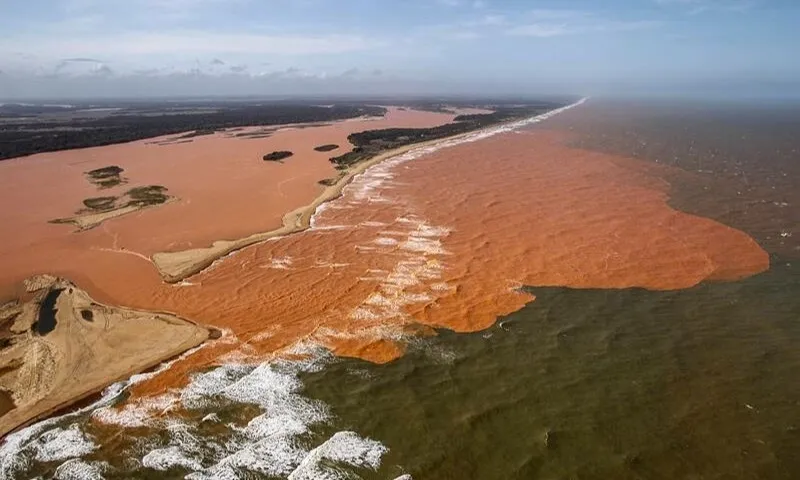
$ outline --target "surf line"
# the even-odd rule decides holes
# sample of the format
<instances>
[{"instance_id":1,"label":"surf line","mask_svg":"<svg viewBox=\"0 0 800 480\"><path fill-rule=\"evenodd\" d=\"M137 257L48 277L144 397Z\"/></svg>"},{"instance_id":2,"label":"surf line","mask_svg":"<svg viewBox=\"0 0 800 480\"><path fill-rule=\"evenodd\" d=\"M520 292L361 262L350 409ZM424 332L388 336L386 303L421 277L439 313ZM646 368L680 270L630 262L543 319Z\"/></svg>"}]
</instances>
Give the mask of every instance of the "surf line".
<instances>
[{"instance_id":1,"label":"surf line","mask_svg":"<svg viewBox=\"0 0 800 480\"><path fill-rule=\"evenodd\" d=\"M281 228L267 232L257 233L240 239L214 241L211 246L173 252L160 252L152 255L151 260L166 283L178 283L204 271L222 258L247 247L259 244L271 239L305 231L312 226L314 216L320 211L320 207L342 196L343 189L356 178L375 166L385 161L390 160L398 164L447 148L488 138L498 134L510 132L526 126L541 122L585 103L589 97L585 97L569 105L535 116L449 137L409 145L378 155L351 168L333 185L326 188L312 203L289 212L283 216Z\"/></svg>"}]
</instances>

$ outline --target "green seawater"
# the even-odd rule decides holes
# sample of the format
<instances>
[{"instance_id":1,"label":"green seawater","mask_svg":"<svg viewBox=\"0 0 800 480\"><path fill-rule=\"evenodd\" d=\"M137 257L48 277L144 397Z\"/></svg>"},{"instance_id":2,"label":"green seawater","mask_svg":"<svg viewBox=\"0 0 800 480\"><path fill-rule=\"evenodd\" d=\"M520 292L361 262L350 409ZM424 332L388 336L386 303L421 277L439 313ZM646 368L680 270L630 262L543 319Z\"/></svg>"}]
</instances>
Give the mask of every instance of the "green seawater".
<instances>
[{"instance_id":1,"label":"green seawater","mask_svg":"<svg viewBox=\"0 0 800 480\"><path fill-rule=\"evenodd\" d=\"M635 289L613 290L577 290L565 288L530 288L538 299L485 332L462 334L447 331L415 344L407 355L385 366L356 360L341 360L319 372L304 375L305 395L329 403L335 416L330 431L349 429L382 442L389 448L379 471L364 478L393 478L407 472L417 479L800 479L800 276L790 262L775 258L769 272L738 282L704 284L683 291L657 292Z\"/></svg>"}]
</instances>

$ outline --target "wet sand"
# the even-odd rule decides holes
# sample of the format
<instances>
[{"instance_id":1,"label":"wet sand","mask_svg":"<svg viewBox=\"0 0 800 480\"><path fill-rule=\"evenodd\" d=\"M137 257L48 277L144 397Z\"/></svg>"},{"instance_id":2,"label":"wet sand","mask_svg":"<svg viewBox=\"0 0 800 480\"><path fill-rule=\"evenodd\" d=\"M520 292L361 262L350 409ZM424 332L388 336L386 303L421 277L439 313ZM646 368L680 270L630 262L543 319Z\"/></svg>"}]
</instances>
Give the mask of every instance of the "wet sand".
<instances>
[{"instance_id":1,"label":"wet sand","mask_svg":"<svg viewBox=\"0 0 800 480\"><path fill-rule=\"evenodd\" d=\"M135 394L153 394L185 383L187 374L203 366L239 358L264 359L307 341L328 346L336 353L385 363L404 353L404 335L426 333L431 326L471 332L491 326L497 317L519 309L534 297L519 290L521 285L587 288L643 288L662 290L686 288L704 281L734 280L766 270L770 264L767 255L748 235L716 222L677 211L668 206L669 187L659 167L623 157L570 148L564 133L531 128L453 147L404 163L389 161L376 166L345 189L343 197L323 207L310 230L240 250L180 285L164 285L147 256L164 248L178 250L209 244L224 232L229 239L277 227L276 216L258 212L284 212L320 192L307 180L323 178L322 170L291 170L295 157L277 168L262 201L292 187L291 200L267 205L233 194L258 190L257 182L246 175L257 167L230 168L232 164L207 161L202 178L213 180L205 183L190 176L193 159L179 158L157 167L174 175L172 184L149 176L141 181L165 184L182 202L123 217L94 230L53 243L46 240L54 231L46 230L31 244L2 249L12 268L3 281L37 268L68 272L82 286L105 301L168 312L228 330L233 341L199 351L156 378L136 387ZM343 137L317 135L321 128L349 129L355 121L297 132L297 143L275 143L252 150L252 156L275 150L296 150L301 143L328 168L327 155L314 153L312 147L327 143L344 144ZM214 136L204 148L201 138L189 145L205 155L233 155L226 147L214 150ZM136 182L136 161L125 167ZM15 221L30 220L20 211ZM310 132L313 142L299 142ZM253 140L235 140L245 147Z\"/></svg>"}]
</instances>

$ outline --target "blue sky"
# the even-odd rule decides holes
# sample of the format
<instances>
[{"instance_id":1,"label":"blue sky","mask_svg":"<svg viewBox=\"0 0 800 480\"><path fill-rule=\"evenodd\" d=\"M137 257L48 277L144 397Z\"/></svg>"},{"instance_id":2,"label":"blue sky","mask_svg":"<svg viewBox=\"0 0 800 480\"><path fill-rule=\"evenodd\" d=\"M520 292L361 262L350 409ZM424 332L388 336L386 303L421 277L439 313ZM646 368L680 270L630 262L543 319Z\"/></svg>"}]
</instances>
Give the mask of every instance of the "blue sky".
<instances>
[{"instance_id":1,"label":"blue sky","mask_svg":"<svg viewBox=\"0 0 800 480\"><path fill-rule=\"evenodd\" d=\"M145 95L355 93L566 93L591 94L702 89L733 91L740 89L789 92L800 87L800 1L792 0L181 0L0 0L0 98L79 96Z\"/></svg>"}]
</instances>

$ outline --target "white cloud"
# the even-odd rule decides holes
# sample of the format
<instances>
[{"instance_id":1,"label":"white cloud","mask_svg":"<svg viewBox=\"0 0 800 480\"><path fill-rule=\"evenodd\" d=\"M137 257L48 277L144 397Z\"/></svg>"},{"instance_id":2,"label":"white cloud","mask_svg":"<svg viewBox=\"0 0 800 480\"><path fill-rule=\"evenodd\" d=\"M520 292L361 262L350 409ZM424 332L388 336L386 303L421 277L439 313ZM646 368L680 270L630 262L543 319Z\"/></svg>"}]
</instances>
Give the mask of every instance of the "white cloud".
<instances>
[{"instance_id":1,"label":"white cloud","mask_svg":"<svg viewBox=\"0 0 800 480\"><path fill-rule=\"evenodd\" d=\"M86 35L63 38L55 36L9 37L0 38L0 56L19 51L46 58L91 57L114 58L132 56L165 55L201 55L250 54L291 55L335 54L370 49L382 44L356 35L273 35L250 33L215 33L200 31L174 31L166 33L140 32L126 32L107 35Z\"/></svg>"},{"instance_id":2,"label":"white cloud","mask_svg":"<svg viewBox=\"0 0 800 480\"><path fill-rule=\"evenodd\" d=\"M758 4L757 0L654 0L657 4L667 7L679 7L685 9L688 13L693 15L711 11L745 12L753 8Z\"/></svg>"},{"instance_id":3,"label":"white cloud","mask_svg":"<svg viewBox=\"0 0 800 480\"><path fill-rule=\"evenodd\" d=\"M581 19L594 16L591 12L582 10L564 9L535 9L528 12L529 16L537 20L570 20Z\"/></svg>"},{"instance_id":4,"label":"white cloud","mask_svg":"<svg viewBox=\"0 0 800 480\"><path fill-rule=\"evenodd\" d=\"M508 21L504 15L499 15L495 14L493 15L487 15L482 18L478 23L479 25L496 26L505 24Z\"/></svg>"},{"instance_id":5,"label":"white cloud","mask_svg":"<svg viewBox=\"0 0 800 480\"><path fill-rule=\"evenodd\" d=\"M660 22L648 20L618 20L604 18L587 11L563 9L539 9L528 12L527 23L519 24L508 29L506 33L512 35L538 37L542 38L593 33L620 32L647 29L659 26Z\"/></svg>"},{"instance_id":6,"label":"white cloud","mask_svg":"<svg viewBox=\"0 0 800 480\"><path fill-rule=\"evenodd\" d=\"M250 0L66 0L63 5L67 11L78 11L97 10L125 8L138 10L177 11L190 10L214 6L222 6L232 3L244 3Z\"/></svg>"},{"instance_id":7,"label":"white cloud","mask_svg":"<svg viewBox=\"0 0 800 480\"><path fill-rule=\"evenodd\" d=\"M575 32L566 25L562 24L530 24L526 25L516 26L507 32L512 35L538 37L545 38L565 35L573 33Z\"/></svg>"}]
</instances>

